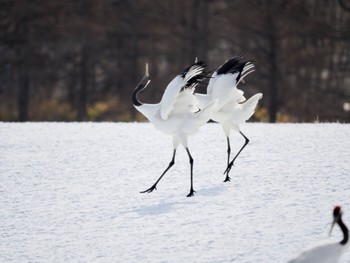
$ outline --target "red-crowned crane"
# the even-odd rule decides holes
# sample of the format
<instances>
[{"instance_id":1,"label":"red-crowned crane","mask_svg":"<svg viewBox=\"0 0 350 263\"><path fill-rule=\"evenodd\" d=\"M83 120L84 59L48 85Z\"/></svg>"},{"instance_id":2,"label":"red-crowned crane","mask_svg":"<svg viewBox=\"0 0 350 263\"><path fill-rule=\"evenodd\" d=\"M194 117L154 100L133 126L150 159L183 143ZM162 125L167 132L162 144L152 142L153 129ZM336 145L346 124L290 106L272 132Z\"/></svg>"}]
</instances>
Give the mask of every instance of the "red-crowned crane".
<instances>
[{"instance_id":1,"label":"red-crowned crane","mask_svg":"<svg viewBox=\"0 0 350 263\"><path fill-rule=\"evenodd\" d=\"M152 192L165 174L175 163L175 157L178 146L182 144L186 150L190 161L190 191L187 197L193 196L195 192L193 185L193 159L190 152L188 144L188 136L193 135L198 131L200 127L210 120L212 112L216 105L216 100L208 101L207 104L200 108L197 100L193 93L197 84L206 78L205 66L204 62L196 62L185 69L169 83L165 90L160 103L156 104L145 104L140 102L137 95L148 86L150 79L147 63L146 66L145 75L132 94L132 101L135 108L143 114L154 126L158 130L173 137L173 153L172 158L168 166L154 184L148 189L140 193Z\"/></svg>"},{"instance_id":2,"label":"red-crowned crane","mask_svg":"<svg viewBox=\"0 0 350 263\"><path fill-rule=\"evenodd\" d=\"M241 62L242 56L234 56L228 60L213 73L208 85L206 94L195 93L200 105L204 105L211 101L217 99L218 101L217 106L212 115L212 120L220 123L222 127L227 140L227 167L224 173L226 176L224 181L230 181L229 173L237 157L249 142L249 140L245 134L240 130L240 125L244 123L253 115L258 102L262 97L262 93L257 93L247 100L243 95L243 91L237 88L237 86L246 76L254 71L254 66L251 61ZM245 138L245 143L231 161L230 160L231 151L230 140L230 134L231 130L239 132Z\"/></svg>"},{"instance_id":3,"label":"red-crowned crane","mask_svg":"<svg viewBox=\"0 0 350 263\"><path fill-rule=\"evenodd\" d=\"M297 257L288 263L334 263L339 262L341 257L349 246L349 232L346 226L342 220L342 211L340 206L336 206L333 211L333 222L331 227L330 234L335 224L338 224L343 234L343 239L339 242L324 242L307 250L303 252Z\"/></svg>"}]
</instances>

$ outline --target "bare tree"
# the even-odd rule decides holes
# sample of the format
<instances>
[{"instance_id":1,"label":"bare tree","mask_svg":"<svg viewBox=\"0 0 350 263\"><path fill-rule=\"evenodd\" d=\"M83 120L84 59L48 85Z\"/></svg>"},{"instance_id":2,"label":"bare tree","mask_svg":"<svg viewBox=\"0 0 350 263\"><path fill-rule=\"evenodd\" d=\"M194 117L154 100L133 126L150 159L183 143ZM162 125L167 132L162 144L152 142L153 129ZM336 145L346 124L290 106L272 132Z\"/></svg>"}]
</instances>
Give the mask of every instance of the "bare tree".
<instances>
[{"instance_id":1,"label":"bare tree","mask_svg":"<svg viewBox=\"0 0 350 263\"><path fill-rule=\"evenodd\" d=\"M349 121L349 113L342 109L350 100L350 64L349 39L350 15L346 1L312 0L308 1L226 0L149 1L145 0L125 1L112 0L106 1L89 0L67 1L52 0L48 2L15 0L2 0L0 12L0 62L3 66L0 72L0 120L132 120L140 117L134 110L129 99L131 92L139 80L145 61L150 63L152 85L142 95L145 101L155 102L160 100L164 88L178 71L197 57L206 61L210 69L214 69L231 56L241 54L255 62L256 70L241 86L248 96L259 91L264 92L264 99L259 103L264 113L267 109L267 119L272 122L284 120L297 121L329 120Z\"/></svg>"}]
</instances>

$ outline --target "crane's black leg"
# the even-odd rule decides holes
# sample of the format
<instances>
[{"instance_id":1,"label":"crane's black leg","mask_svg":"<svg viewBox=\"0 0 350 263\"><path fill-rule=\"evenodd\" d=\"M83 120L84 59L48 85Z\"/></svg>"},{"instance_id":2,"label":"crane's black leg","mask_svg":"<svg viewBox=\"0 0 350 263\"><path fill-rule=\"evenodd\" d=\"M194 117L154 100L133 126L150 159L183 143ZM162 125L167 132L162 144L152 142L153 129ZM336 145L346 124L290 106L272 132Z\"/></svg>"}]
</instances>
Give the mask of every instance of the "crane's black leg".
<instances>
[{"instance_id":1,"label":"crane's black leg","mask_svg":"<svg viewBox=\"0 0 350 263\"><path fill-rule=\"evenodd\" d=\"M231 150L229 137L227 137L227 167L228 167L230 162L230 158ZM226 172L226 177L224 181L225 182L230 181L229 173L230 172L226 169L224 173L225 174Z\"/></svg>"},{"instance_id":2,"label":"crane's black leg","mask_svg":"<svg viewBox=\"0 0 350 263\"><path fill-rule=\"evenodd\" d=\"M224 180L225 182L230 180L230 177L228 175L231 169L234 164L234 162L243 149L244 149L249 142L249 140L240 130L240 134L245 138L245 142L244 144L236 155L233 159L228 165L224 173L225 174L226 172L226 179Z\"/></svg>"},{"instance_id":3,"label":"crane's black leg","mask_svg":"<svg viewBox=\"0 0 350 263\"><path fill-rule=\"evenodd\" d=\"M154 184L153 186L148 189L144 191L139 192L141 193L150 193L154 190L155 190L158 183L169 169L174 165L175 161L176 149L174 149L173 156L171 161L168 166L162 174Z\"/></svg>"},{"instance_id":4,"label":"crane's black leg","mask_svg":"<svg viewBox=\"0 0 350 263\"><path fill-rule=\"evenodd\" d=\"M191 169L190 167L191 182L190 193L186 196L189 197L193 196L196 191L193 190L193 162L194 162L192 157L188 148L186 148L186 150L188 154L190 162Z\"/></svg>"}]
</instances>

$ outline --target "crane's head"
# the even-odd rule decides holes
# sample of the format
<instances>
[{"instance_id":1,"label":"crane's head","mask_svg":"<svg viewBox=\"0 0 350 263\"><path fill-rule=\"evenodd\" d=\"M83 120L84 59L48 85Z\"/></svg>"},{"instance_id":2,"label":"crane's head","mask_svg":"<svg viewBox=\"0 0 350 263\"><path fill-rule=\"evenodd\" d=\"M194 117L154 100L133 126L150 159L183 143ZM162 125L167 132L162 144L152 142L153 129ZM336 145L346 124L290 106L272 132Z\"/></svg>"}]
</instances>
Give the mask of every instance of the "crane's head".
<instances>
[{"instance_id":1,"label":"crane's head","mask_svg":"<svg viewBox=\"0 0 350 263\"><path fill-rule=\"evenodd\" d=\"M341 206L336 206L333 211L333 216L335 217L339 217L342 213Z\"/></svg>"},{"instance_id":2,"label":"crane's head","mask_svg":"<svg viewBox=\"0 0 350 263\"><path fill-rule=\"evenodd\" d=\"M333 211L333 221L329 234L330 235L332 231L334 226L339 220L340 218L341 220L342 213L341 206L336 206Z\"/></svg>"},{"instance_id":3,"label":"crane's head","mask_svg":"<svg viewBox=\"0 0 350 263\"><path fill-rule=\"evenodd\" d=\"M144 75L142 79L138 85L135 89L132 94L132 101L135 107L136 106L141 106L142 104L138 99L138 93L145 89L151 80L149 74L148 62L145 66L145 71Z\"/></svg>"}]
</instances>

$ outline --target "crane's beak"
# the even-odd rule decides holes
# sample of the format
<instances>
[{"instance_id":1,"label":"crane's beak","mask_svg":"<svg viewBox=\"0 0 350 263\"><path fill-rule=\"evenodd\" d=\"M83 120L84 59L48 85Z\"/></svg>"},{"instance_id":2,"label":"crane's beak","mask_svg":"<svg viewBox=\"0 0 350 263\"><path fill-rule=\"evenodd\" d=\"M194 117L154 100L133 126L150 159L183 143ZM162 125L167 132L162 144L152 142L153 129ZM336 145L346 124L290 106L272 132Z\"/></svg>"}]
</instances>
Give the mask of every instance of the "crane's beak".
<instances>
[{"instance_id":1,"label":"crane's beak","mask_svg":"<svg viewBox=\"0 0 350 263\"><path fill-rule=\"evenodd\" d=\"M149 77L149 70L148 63L146 63L145 66L145 76Z\"/></svg>"},{"instance_id":2,"label":"crane's beak","mask_svg":"<svg viewBox=\"0 0 350 263\"><path fill-rule=\"evenodd\" d=\"M149 74L149 70L148 63L146 63L145 66L145 74L142 80L141 81L143 84L144 82L144 88L146 88L146 87L150 82L151 80Z\"/></svg>"},{"instance_id":3,"label":"crane's beak","mask_svg":"<svg viewBox=\"0 0 350 263\"><path fill-rule=\"evenodd\" d=\"M329 232L329 236L331 236L332 231L337 220L335 219L337 218L334 218L331 228Z\"/></svg>"}]
</instances>

